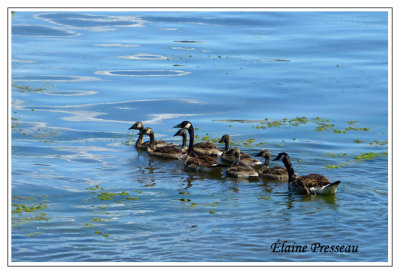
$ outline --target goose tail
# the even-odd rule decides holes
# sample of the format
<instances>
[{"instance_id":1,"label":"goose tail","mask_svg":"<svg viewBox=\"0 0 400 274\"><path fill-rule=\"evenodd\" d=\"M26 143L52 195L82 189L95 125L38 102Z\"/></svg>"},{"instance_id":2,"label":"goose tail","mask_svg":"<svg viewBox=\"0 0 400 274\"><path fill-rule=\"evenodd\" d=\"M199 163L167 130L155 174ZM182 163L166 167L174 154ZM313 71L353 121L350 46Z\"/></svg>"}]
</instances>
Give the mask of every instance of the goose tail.
<instances>
[{"instance_id":1,"label":"goose tail","mask_svg":"<svg viewBox=\"0 0 400 274\"><path fill-rule=\"evenodd\" d=\"M323 195L332 194L336 193L338 185L340 184L340 181L336 181L334 182L329 184L321 188L316 191L317 193Z\"/></svg>"}]
</instances>

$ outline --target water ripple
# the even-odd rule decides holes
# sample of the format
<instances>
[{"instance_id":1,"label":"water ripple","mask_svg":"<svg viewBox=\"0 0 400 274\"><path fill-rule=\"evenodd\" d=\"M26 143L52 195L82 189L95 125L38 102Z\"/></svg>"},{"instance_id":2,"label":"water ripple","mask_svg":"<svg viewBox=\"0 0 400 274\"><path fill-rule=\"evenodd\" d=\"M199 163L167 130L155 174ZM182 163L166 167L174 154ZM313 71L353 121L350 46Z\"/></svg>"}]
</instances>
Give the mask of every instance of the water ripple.
<instances>
[{"instance_id":1,"label":"water ripple","mask_svg":"<svg viewBox=\"0 0 400 274\"><path fill-rule=\"evenodd\" d=\"M71 37L81 35L77 33L70 30L42 25L28 25L20 24L18 25L13 25L12 28L12 35L27 36L48 37Z\"/></svg>"},{"instance_id":2,"label":"water ripple","mask_svg":"<svg viewBox=\"0 0 400 274\"><path fill-rule=\"evenodd\" d=\"M113 27L144 27L144 20L137 17L131 16L113 16L93 14L75 13L58 13L43 13L35 15L34 18L42 20L54 24L66 26L71 28L80 29L84 29L94 31L104 31L113 30L112 26Z\"/></svg>"},{"instance_id":3,"label":"water ripple","mask_svg":"<svg viewBox=\"0 0 400 274\"><path fill-rule=\"evenodd\" d=\"M116 76L120 76L139 77L156 77L177 76L184 76L189 74L192 72L188 72L177 70L102 70L100 71L96 71L95 74L99 75Z\"/></svg>"}]
</instances>

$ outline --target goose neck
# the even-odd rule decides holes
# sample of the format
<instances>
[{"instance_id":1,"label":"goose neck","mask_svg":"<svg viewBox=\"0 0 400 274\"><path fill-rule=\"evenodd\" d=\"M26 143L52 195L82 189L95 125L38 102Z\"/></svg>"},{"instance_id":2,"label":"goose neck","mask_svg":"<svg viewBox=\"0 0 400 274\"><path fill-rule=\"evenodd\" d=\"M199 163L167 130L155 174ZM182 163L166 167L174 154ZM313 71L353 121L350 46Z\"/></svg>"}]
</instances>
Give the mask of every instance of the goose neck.
<instances>
[{"instance_id":1,"label":"goose neck","mask_svg":"<svg viewBox=\"0 0 400 274\"><path fill-rule=\"evenodd\" d=\"M295 177L295 174L294 169L292 165L290 160L286 157L285 156L282 160L282 161L284 164L288 172L289 180L289 182L293 181Z\"/></svg>"},{"instance_id":2,"label":"goose neck","mask_svg":"<svg viewBox=\"0 0 400 274\"><path fill-rule=\"evenodd\" d=\"M143 143L143 137L144 137L143 133L140 133L138 138L135 144L136 147L141 146Z\"/></svg>"}]
</instances>

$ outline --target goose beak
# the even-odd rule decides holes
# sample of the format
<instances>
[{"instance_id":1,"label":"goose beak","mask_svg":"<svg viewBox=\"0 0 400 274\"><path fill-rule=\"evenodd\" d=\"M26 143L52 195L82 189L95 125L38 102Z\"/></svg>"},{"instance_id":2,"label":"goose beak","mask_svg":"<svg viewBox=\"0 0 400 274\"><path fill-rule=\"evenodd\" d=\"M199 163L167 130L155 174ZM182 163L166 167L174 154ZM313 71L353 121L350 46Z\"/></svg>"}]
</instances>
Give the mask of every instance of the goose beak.
<instances>
[{"instance_id":1,"label":"goose beak","mask_svg":"<svg viewBox=\"0 0 400 274\"><path fill-rule=\"evenodd\" d=\"M222 137L219 142L220 143L224 142L223 141Z\"/></svg>"},{"instance_id":2,"label":"goose beak","mask_svg":"<svg viewBox=\"0 0 400 274\"><path fill-rule=\"evenodd\" d=\"M135 129L133 125L129 128L129 130L134 129Z\"/></svg>"},{"instance_id":3,"label":"goose beak","mask_svg":"<svg viewBox=\"0 0 400 274\"><path fill-rule=\"evenodd\" d=\"M179 136L179 131L177 132L172 136L176 137L174 136Z\"/></svg>"},{"instance_id":4,"label":"goose beak","mask_svg":"<svg viewBox=\"0 0 400 274\"><path fill-rule=\"evenodd\" d=\"M174 128L181 128L181 124L179 124L173 127Z\"/></svg>"},{"instance_id":5,"label":"goose beak","mask_svg":"<svg viewBox=\"0 0 400 274\"><path fill-rule=\"evenodd\" d=\"M271 161L278 161L279 160L278 157L276 157Z\"/></svg>"},{"instance_id":6,"label":"goose beak","mask_svg":"<svg viewBox=\"0 0 400 274\"><path fill-rule=\"evenodd\" d=\"M254 156L256 156L261 157L262 155L262 151L261 151Z\"/></svg>"}]
</instances>

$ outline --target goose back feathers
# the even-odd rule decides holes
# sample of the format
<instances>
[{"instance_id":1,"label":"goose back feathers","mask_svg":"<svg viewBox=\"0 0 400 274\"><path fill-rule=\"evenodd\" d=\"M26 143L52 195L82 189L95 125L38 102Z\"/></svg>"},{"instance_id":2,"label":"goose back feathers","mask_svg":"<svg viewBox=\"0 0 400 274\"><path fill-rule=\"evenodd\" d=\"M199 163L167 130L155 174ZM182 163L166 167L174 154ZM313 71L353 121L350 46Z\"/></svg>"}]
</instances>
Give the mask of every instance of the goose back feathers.
<instances>
[{"instance_id":1,"label":"goose back feathers","mask_svg":"<svg viewBox=\"0 0 400 274\"><path fill-rule=\"evenodd\" d=\"M258 173L249 165L243 162L241 162L241 158L240 149L236 148L231 150L233 155L234 155L235 159L231 167L226 170L226 174L231 177L238 178L243 178L258 177Z\"/></svg>"},{"instance_id":2,"label":"goose back feathers","mask_svg":"<svg viewBox=\"0 0 400 274\"><path fill-rule=\"evenodd\" d=\"M147 152L151 155L169 159L181 159L185 157L185 155L180 148L173 144L166 143L166 145L162 146L158 146L156 143L153 130L150 128L146 128L142 130L143 134L151 136L150 137L150 143L148 147L147 148Z\"/></svg>"}]
</instances>

